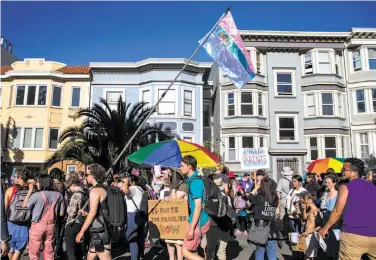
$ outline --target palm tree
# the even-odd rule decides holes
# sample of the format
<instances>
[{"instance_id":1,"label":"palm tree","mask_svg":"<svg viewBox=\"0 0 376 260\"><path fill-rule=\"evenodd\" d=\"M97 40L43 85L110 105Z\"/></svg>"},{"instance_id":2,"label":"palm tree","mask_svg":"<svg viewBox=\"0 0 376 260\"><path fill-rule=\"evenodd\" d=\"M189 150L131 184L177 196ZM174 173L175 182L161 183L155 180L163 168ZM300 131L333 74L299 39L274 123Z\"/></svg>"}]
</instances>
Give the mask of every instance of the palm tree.
<instances>
[{"instance_id":1,"label":"palm tree","mask_svg":"<svg viewBox=\"0 0 376 260\"><path fill-rule=\"evenodd\" d=\"M66 129L62 132L59 141L62 145L49 161L48 164L61 160L70 159L80 161L85 164L98 163L107 168L111 166L126 144L137 129L145 119L152 108L148 108L145 103L141 102L137 103L133 106L129 103L127 104L120 98L117 105L117 109L111 109L109 105L105 99L100 99L100 104L94 104L92 108L88 108L82 109L77 112L77 118L85 118L83 122L80 126L73 126ZM152 126L144 125L131 144L128 149L123 155L115 167L117 171L125 168L129 165L126 156L146 145L155 141L158 135L159 140L164 140L169 138L159 128Z\"/></svg>"}]
</instances>

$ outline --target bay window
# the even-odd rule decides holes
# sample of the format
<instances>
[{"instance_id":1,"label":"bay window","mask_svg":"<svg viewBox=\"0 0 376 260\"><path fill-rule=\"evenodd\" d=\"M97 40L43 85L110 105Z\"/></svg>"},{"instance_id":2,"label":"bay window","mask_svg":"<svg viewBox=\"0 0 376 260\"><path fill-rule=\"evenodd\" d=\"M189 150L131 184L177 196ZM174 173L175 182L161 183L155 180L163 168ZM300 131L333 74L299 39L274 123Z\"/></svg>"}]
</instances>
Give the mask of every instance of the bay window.
<instances>
[{"instance_id":1,"label":"bay window","mask_svg":"<svg viewBox=\"0 0 376 260\"><path fill-rule=\"evenodd\" d=\"M18 128L13 128L12 135L12 148L27 149L39 149L43 148L43 128L33 127L16 127Z\"/></svg>"},{"instance_id":2,"label":"bay window","mask_svg":"<svg viewBox=\"0 0 376 260\"><path fill-rule=\"evenodd\" d=\"M331 73L332 69L331 70L330 54L327 50L326 52L318 52L318 73L329 74Z\"/></svg>"},{"instance_id":3,"label":"bay window","mask_svg":"<svg viewBox=\"0 0 376 260\"><path fill-rule=\"evenodd\" d=\"M253 93L251 92L242 92L241 95L241 115L253 115Z\"/></svg>"},{"instance_id":4,"label":"bay window","mask_svg":"<svg viewBox=\"0 0 376 260\"><path fill-rule=\"evenodd\" d=\"M312 161L318 159L319 155L318 157L318 142L317 137L310 137L309 139L310 155L310 159L309 157L310 161Z\"/></svg>"},{"instance_id":5,"label":"bay window","mask_svg":"<svg viewBox=\"0 0 376 260\"><path fill-rule=\"evenodd\" d=\"M192 91L190 91L184 90L184 116L192 116Z\"/></svg>"},{"instance_id":6,"label":"bay window","mask_svg":"<svg viewBox=\"0 0 376 260\"><path fill-rule=\"evenodd\" d=\"M352 51L353 61L353 65L354 71L358 71L362 70L361 61L360 49L356 49L358 50L354 50Z\"/></svg>"},{"instance_id":7,"label":"bay window","mask_svg":"<svg viewBox=\"0 0 376 260\"><path fill-rule=\"evenodd\" d=\"M236 159L236 151L235 136L234 138L233 136L228 138L228 159L231 161L235 161Z\"/></svg>"},{"instance_id":8,"label":"bay window","mask_svg":"<svg viewBox=\"0 0 376 260\"><path fill-rule=\"evenodd\" d=\"M369 69L372 70L376 70L376 48L368 48L368 59Z\"/></svg>"},{"instance_id":9,"label":"bay window","mask_svg":"<svg viewBox=\"0 0 376 260\"><path fill-rule=\"evenodd\" d=\"M55 128L50 128L49 131L49 149L57 149L58 147L58 143L59 129Z\"/></svg>"},{"instance_id":10,"label":"bay window","mask_svg":"<svg viewBox=\"0 0 376 260\"><path fill-rule=\"evenodd\" d=\"M327 116L333 116L334 114L334 108L333 97L333 93L323 93L321 94L322 98L322 115Z\"/></svg>"},{"instance_id":11,"label":"bay window","mask_svg":"<svg viewBox=\"0 0 376 260\"><path fill-rule=\"evenodd\" d=\"M245 148L254 148L254 141L253 136L243 136L242 139L242 147Z\"/></svg>"},{"instance_id":12,"label":"bay window","mask_svg":"<svg viewBox=\"0 0 376 260\"><path fill-rule=\"evenodd\" d=\"M369 151L368 134L366 133L361 133L359 134L360 138L360 157L363 158L368 158L369 156Z\"/></svg>"},{"instance_id":13,"label":"bay window","mask_svg":"<svg viewBox=\"0 0 376 260\"><path fill-rule=\"evenodd\" d=\"M74 108L80 107L80 93L81 95L80 91L82 89L79 87L72 87L71 105L71 107L76 107Z\"/></svg>"},{"instance_id":14,"label":"bay window","mask_svg":"<svg viewBox=\"0 0 376 260\"><path fill-rule=\"evenodd\" d=\"M306 98L307 106L307 116L309 117L313 116L316 116L316 109L315 94L307 94Z\"/></svg>"},{"instance_id":15,"label":"bay window","mask_svg":"<svg viewBox=\"0 0 376 260\"><path fill-rule=\"evenodd\" d=\"M337 152L336 137L324 137L325 151L325 158L333 157L333 158L337 157Z\"/></svg>"},{"instance_id":16,"label":"bay window","mask_svg":"<svg viewBox=\"0 0 376 260\"><path fill-rule=\"evenodd\" d=\"M264 147L264 138L265 137L261 136L259 138L259 147Z\"/></svg>"},{"instance_id":17,"label":"bay window","mask_svg":"<svg viewBox=\"0 0 376 260\"><path fill-rule=\"evenodd\" d=\"M372 102L373 112L376 112L376 88L374 89L372 89Z\"/></svg>"},{"instance_id":18,"label":"bay window","mask_svg":"<svg viewBox=\"0 0 376 260\"><path fill-rule=\"evenodd\" d=\"M106 97L106 101L109 106L111 110L117 110L117 105L120 98L122 98L122 101L124 101L124 93L123 91L109 90L107 90L105 95Z\"/></svg>"},{"instance_id":19,"label":"bay window","mask_svg":"<svg viewBox=\"0 0 376 260\"><path fill-rule=\"evenodd\" d=\"M308 52L310 53L306 53L304 57L305 68L304 69L306 75L308 74L312 74L313 72L312 54L312 53Z\"/></svg>"},{"instance_id":20,"label":"bay window","mask_svg":"<svg viewBox=\"0 0 376 260\"><path fill-rule=\"evenodd\" d=\"M175 113L175 98L176 100L175 94L175 90L169 90L159 104L158 109L158 114L161 115L174 115ZM159 99L165 91L165 90L160 89L158 91L159 95Z\"/></svg>"},{"instance_id":21,"label":"bay window","mask_svg":"<svg viewBox=\"0 0 376 260\"><path fill-rule=\"evenodd\" d=\"M234 93L228 93L227 96L227 116L234 116L235 114L235 100Z\"/></svg>"},{"instance_id":22,"label":"bay window","mask_svg":"<svg viewBox=\"0 0 376 260\"><path fill-rule=\"evenodd\" d=\"M360 90L356 90L356 97L357 109L357 113L365 113L366 111L366 106L365 93L364 89Z\"/></svg>"},{"instance_id":23,"label":"bay window","mask_svg":"<svg viewBox=\"0 0 376 260\"><path fill-rule=\"evenodd\" d=\"M62 89L61 87L53 86L52 102L52 106L60 107L61 105L61 101Z\"/></svg>"},{"instance_id":24,"label":"bay window","mask_svg":"<svg viewBox=\"0 0 376 260\"><path fill-rule=\"evenodd\" d=\"M259 116L263 116L263 94L259 92L257 95L258 95L258 114Z\"/></svg>"}]
</instances>

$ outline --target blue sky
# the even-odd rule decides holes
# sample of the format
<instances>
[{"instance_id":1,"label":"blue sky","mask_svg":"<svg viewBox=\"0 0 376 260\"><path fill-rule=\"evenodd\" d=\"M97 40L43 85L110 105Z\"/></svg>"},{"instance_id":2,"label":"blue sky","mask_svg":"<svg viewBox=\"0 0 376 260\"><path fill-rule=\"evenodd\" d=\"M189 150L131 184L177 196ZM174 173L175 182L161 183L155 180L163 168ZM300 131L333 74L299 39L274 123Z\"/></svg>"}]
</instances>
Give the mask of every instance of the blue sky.
<instances>
[{"instance_id":1,"label":"blue sky","mask_svg":"<svg viewBox=\"0 0 376 260\"><path fill-rule=\"evenodd\" d=\"M215 23L226 8L231 5L231 11L239 29L244 30L262 30L347 31L352 27L376 27L375 11L376 7L376 2L7 2L1 1L1 35L7 39L15 45L15 55L21 58L44 58L61 62L71 65L86 65L90 62L101 61L137 61L147 58L167 57L166 58L189 57L198 45L197 41L207 33ZM210 57L202 49L193 60L210 61Z\"/></svg>"}]
</instances>

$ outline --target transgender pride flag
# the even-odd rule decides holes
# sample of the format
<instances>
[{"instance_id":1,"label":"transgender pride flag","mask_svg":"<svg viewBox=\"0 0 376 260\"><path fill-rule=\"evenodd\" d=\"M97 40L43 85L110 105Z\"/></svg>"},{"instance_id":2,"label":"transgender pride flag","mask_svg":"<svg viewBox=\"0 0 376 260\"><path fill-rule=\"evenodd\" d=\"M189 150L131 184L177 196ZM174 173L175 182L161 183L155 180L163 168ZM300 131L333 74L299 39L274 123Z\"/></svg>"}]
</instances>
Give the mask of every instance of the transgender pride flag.
<instances>
[{"instance_id":1,"label":"transgender pride flag","mask_svg":"<svg viewBox=\"0 0 376 260\"><path fill-rule=\"evenodd\" d=\"M231 80L240 89L255 77L254 69L249 55L241 38L238 30L230 12L228 12L226 16L222 19L214 30L209 36L203 46L209 54L211 56L221 69ZM206 39L207 35L199 41L200 44Z\"/></svg>"}]
</instances>

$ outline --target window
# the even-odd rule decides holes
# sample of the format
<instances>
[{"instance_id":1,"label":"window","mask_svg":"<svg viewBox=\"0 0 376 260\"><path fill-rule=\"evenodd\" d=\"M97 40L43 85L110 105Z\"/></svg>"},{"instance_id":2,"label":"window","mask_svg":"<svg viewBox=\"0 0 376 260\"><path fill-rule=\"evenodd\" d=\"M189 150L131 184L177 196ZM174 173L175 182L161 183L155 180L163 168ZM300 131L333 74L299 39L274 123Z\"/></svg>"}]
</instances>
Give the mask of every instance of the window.
<instances>
[{"instance_id":1,"label":"window","mask_svg":"<svg viewBox=\"0 0 376 260\"><path fill-rule=\"evenodd\" d=\"M263 94L259 92L258 95L258 114L259 116L263 116Z\"/></svg>"},{"instance_id":2,"label":"window","mask_svg":"<svg viewBox=\"0 0 376 260\"><path fill-rule=\"evenodd\" d=\"M38 99L38 105L46 105L47 91L47 86L39 86Z\"/></svg>"},{"instance_id":3,"label":"window","mask_svg":"<svg viewBox=\"0 0 376 260\"><path fill-rule=\"evenodd\" d=\"M376 70L376 48L368 48L368 55L369 69L372 70Z\"/></svg>"},{"instance_id":4,"label":"window","mask_svg":"<svg viewBox=\"0 0 376 260\"><path fill-rule=\"evenodd\" d=\"M61 99L62 89L61 87L53 86L52 104L52 106L60 107L61 105Z\"/></svg>"},{"instance_id":5,"label":"window","mask_svg":"<svg viewBox=\"0 0 376 260\"><path fill-rule=\"evenodd\" d=\"M12 147L15 148L25 148L29 149L38 148L38 149L42 148L43 144L43 128L37 128L29 127L21 128L23 127L19 127L17 128L13 128L12 139L13 137Z\"/></svg>"},{"instance_id":6,"label":"window","mask_svg":"<svg viewBox=\"0 0 376 260\"><path fill-rule=\"evenodd\" d=\"M230 161L235 161L236 159L236 150L235 141L235 137L229 137L228 139L229 143L229 147L228 151L229 155L228 156L230 157L228 157Z\"/></svg>"},{"instance_id":7,"label":"window","mask_svg":"<svg viewBox=\"0 0 376 260\"><path fill-rule=\"evenodd\" d=\"M32 146L32 136L33 128L24 128L23 146L23 148L31 148Z\"/></svg>"},{"instance_id":8,"label":"window","mask_svg":"<svg viewBox=\"0 0 376 260\"><path fill-rule=\"evenodd\" d=\"M324 138L325 144L325 158L333 157L337 157L336 152L336 137L326 137Z\"/></svg>"},{"instance_id":9,"label":"window","mask_svg":"<svg viewBox=\"0 0 376 260\"><path fill-rule=\"evenodd\" d=\"M13 128L12 135L12 148L20 148L21 146L21 130L23 130L19 127L15 127L17 128Z\"/></svg>"},{"instance_id":10,"label":"window","mask_svg":"<svg viewBox=\"0 0 376 260\"><path fill-rule=\"evenodd\" d=\"M333 93L322 93L322 115L327 116L332 116L334 115L333 102Z\"/></svg>"},{"instance_id":11,"label":"window","mask_svg":"<svg viewBox=\"0 0 376 260\"><path fill-rule=\"evenodd\" d=\"M227 95L228 111L227 109L228 113L228 116L234 116L235 114L235 106L234 93L228 93Z\"/></svg>"},{"instance_id":12,"label":"window","mask_svg":"<svg viewBox=\"0 0 376 260\"><path fill-rule=\"evenodd\" d=\"M189 122L184 122L183 121L182 126L183 131L187 131L192 132L194 131L194 124Z\"/></svg>"},{"instance_id":13,"label":"window","mask_svg":"<svg viewBox=\"0 0 376 260\"><path fill-rule=\"evenodd\" d=\"M259 138L259 147L264 147L264 138L265 137L261 136Z\"/></svg>"},{"instance_id":14,"label":"window","mask_svg":"<svg viewBox=\"0 0 376 260\"><path fill-rule=\"evenodd\" d=\"M262 54L258 51L256 51L256 73L258 74L262 74Z\"/></svg>"},{"instance_id":15,"label":"window","mask_svg":"<svg viewBox=\"0 0 376 260\"><path fill-rule=\"evenodd\" d=\"M142 102L144 102L146 107L150 106L151 100L151 95L150 90L145 90L143 91L142 92Z\"/></svg>"},{"instance_id":16,"label":"window","mask_svg":"<svg viewBox=\"0 0 376 260\"><path fill-rule=\"evenodd\" d=\"M360 133L360 148L361 158L368 158L369 156L369 149L368 138L368 134L366 133Z\"/></svg>"},{"instance_id":17,"label":"window","mask_svg":"<svg viewBox=\"0 0 376 260\"><path fill-rule=\"evenodd\" d=\"M305 74L312 74L313 72L312 58L312 54L310 53L306 53L304 57L305 63Z\"/></svg>"},{"instance_id":18,"label":"window","mask_svg":"<svg viewBox=\"0 0 376 260\"><path fill-rule=\"evenodd\" d=\"M79 87L73 87L72 89L71 106L72 107L79 107L80 105L80 92L81 88Z\"/></svg>"},{"instance_id":19,"label":"window","mask_svg":"<svg viewBox=\"0 0 376 260\"><path fill-rule=\"evenodd\" d=\"M366 111L366 107L365 94L364 90L356 90L356 95L357 109L357 113L365 113Z\"/></svg>"},{"instance_id":20,"label":"window","mask_svg":"<svg viewBox=\"0 0 376 260\"><path fill-rule=\"evenodd\" d=\"M117 105L120 98L122 98L122 101L124 101L123 91L107 91L106 94L106 101L108 104L111 110L117 110Z\"/></svg>"},{"instance_id":21,"label":"window","mask_svg":"<svg viewBox=\"0 0 376 260\"><path fill-rule=\"evenodd\" d=\"M16 101L16 105L46 105L47 86L40 86L32 85L30 86L17 86ZM11 105L12 93L12 88L10 94L11 96L9 105Z\"/></svg>"},{"instance_id":22,"label":"window","mask_svg":"<svg viewBox=\"0 0 376 260\"><path fill-rule=\"evenodd\" d=\"M241 115L253 115L253 93L251 92L242 92L241 95Z\"/></svg>"},{"instance_id":23,"label":"window","mask_svg":"<svg viewBox=\"0 0 376 260\"><path fill-rule=\"evenodd\" d=\"M253 136L243 136L242 139L242 147L245 148L254 148L254 141Z\"/></svg>"},{"instance_id":24,"label":"window","mask_svg":"<svg viewBox=\"0 0 376 260\"><path fill-rule=\"evenodd\" d=\"M44 129L42 128L36 128L35 131L34 144L34 148L42 148L43 146L43 133Z\"/></svg>"},{"instance_id":25,"label":"window","mask_svg":"<svg viewBox=\"0 0 376 260\"><path fill-rule=\"evenodd\" d=\"M161 115L174 115L175 113L175 90L169 90L159 104L158 109L158 114ZM160 89L158 91L159 95L157 96L160 98L165 91L166 90Z\"/></svg>"},{"instance_id":26,"label":"window","mask_svg":"<svg viewBox=\"0 0 376 260\"><path fill-rule=\"evenodd\" d=\"M203 126L210 126L210 104L208 103L204 103L203 106Z\"/></svg>"},{"instance_id":27,"label":"window","mask_svg":"<svg viewBox=\"0 0 376 260\"><path fill-rule=\"evenodd\" d=\"M192 137L189 137L185 136L183 139L185 141L190 142L194 141L192 139Z\"/></svg>"},{"instance_id":28,"label":"window","mask_svg":"<svg viewBox=\"0 0 376 260\"><path fill-rule=\"evenodd\" d=\"M373 112L376 112L376 89L372 89L372 98L373 108Z\"/></svg>"},{"instance_id":29,"label":"window","mask_svg":"<svg viewBox=\"0 0 376 260\"><path fill-rule=\"evenodd\" d=\"M312 116L316 116L316 109L315 98L315 94L307 94L306 98L307 106L307 115L308 117Z\"/></svg>"},{"instance_id":30,"label":"window","mask_svg":"<svg viewBox=\"0 0 376 260\"><path fill-rule=\"evenodd\" d=\"M184 116L192 116L192 91L190 91L184 90Z\"/></svg>"},{"instance_id":31,"label":"window","mask_svg":"<svg viewBox=\"0 0 376 260\"><path fill-rule=\"evenodd\" d=\"M277 83L277 95L280 96L291 96L294 94L293 91L293 84L292 82L293 78L293 74L290 72L278 72L276 73Z\"/></svg>"},{"instance_id":32,"label":"window","mask_svg":"<svg viewBox=\"0 0 376 260\"><path fill-rule=\"evenodd\" d=\"M9 97L8 103L8 107L11 107L13 103L13 86L10 86Z\"/></svg>"},{"instance_id":33,"label":"window","mask_svg":"<svg viewBox=\"0 0 376 260\"><path fill-rule=\"evenodd\" d=\"M345 157L345 150L346 148L345 145L346 147L345 142L345 137L343 136L341 136L341 155L344 159Z\"/></svg>"},{"instance_id":34,"label":"window","mask_svg":"<svg viewBox=\"0 0 376 260\"><path fill-rule=\"evenodd\" d=\"M352 52L353 58L353 63L354 71L360 71L362 69L361 66L361 61L360 50L358 49L359 50L355 50Z\"/></svg>"},{"instance_id":35,"label":"window","mask_svg":"<svg viewBox=\"0 0 376 260\"><path fill-rule=\"evenodd\" d=\"M339 69L339 65L340 59L338 54L335 54L335 73L336 75L340 75Z\"/></svg>"},{"instance_id":36,"label":"window","mask_svg":"<svg viewBox=\"0 0 376 260\"><path fill-rule=\"evenodd\" d=\"M296 140L295 133L295 127L296 123L295 121L295 117L287 116L277 116L278 120L278 129L279 127L278 134L279 136L278 141L294 141Z\"/></svg>"},{"instance_id":37,"label":"window","mask_svg":"<svg viewBox=\"0 0 376 260\"><path fill-rule=\"evenodd\" d=\"M318 73L328 74L332 73L331 72L330 56L329 52L318 52Z\"/></svg>"},{"instance_id":38,"label":"window","mask_svg":"<svg viewBox=\"0 0 376 260\"><path fill-rule=\"evenodd\" d=\"M51 128L49 130L49 149L57 149L58 145L58 141L59 129Z\"/></svg>"},{"instance_id":39,"label":"window","mask_svg":"<svg viewBox=\"0 0 376 260\"><path fill-rule=\"evenodd\" d=\"M24 105L25 91L25 86L17 86L16 101L16 105Z\"/></svg>"},{"instance_id":40,"label":"window","mask_svg":"<svg viewBox=\"0 0 376 260\"><path fill-rule=\"evenodd\" d=\"M76 170L76 165L74 164L68 164L66 168L66 173L70 174L71 172L75 172Z\"/></svg>"},{"instance_id":41,"label":"window","mask_svg":"<svg viewBox=\"0 0 376 260\"><path fill-rule=\"evenodd\" d=\"M317 137L311 137L309 138L310 146L310 160L312 161L318 159L318 152Z\"/></svg>"},{"instance_id":42,"label":"window","mask_svg":"<svg viewBox=\"0 0 376 260\"><path fill-rule=\"evenodd\" d=\"M343 117L343 94L339 93L338 94L338 115L339 117Z\"/></svg>"}]
</instances>

